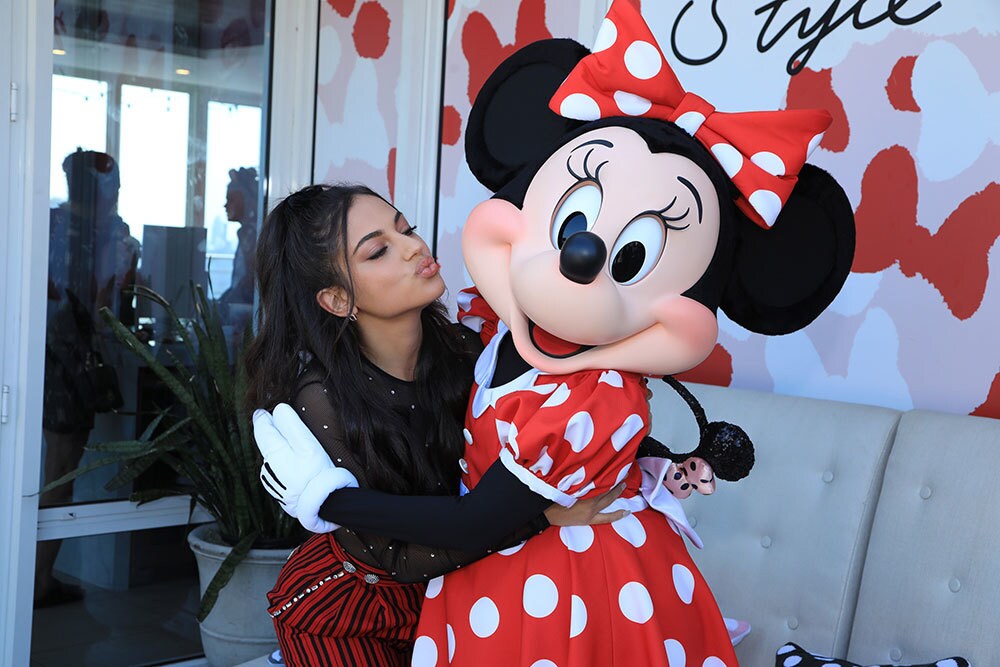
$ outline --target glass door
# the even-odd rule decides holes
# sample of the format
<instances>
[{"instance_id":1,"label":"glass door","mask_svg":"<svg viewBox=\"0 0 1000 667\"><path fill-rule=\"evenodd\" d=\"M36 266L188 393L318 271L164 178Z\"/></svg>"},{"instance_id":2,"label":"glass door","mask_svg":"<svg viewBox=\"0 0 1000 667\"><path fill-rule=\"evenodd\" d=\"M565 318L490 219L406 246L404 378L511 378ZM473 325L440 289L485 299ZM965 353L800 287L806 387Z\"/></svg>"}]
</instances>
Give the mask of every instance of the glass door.
<instances>
[{"instance_id":1,"label":"glass door","mask_svg":"<svg viewBox=\"0 0 1000 667\"><path fill-rule=\"evenodd\" d=\"M222 314L225 332L235 341L250 321L253 305L253 260L263 192L271 48L271 3L260 0L197 2L151 0L53 0L49 209L43 225L48 231L44 363L41 420L41 486L102 459L98 444L134 439L171 403L170 392L112 334L109 317L129 328L165 363L181 363L177 332L162 308L135 294L136 287L150 288L170 301L182 322L194 314L193 284L201 285ZM186 497L165 498L139 507L127 500L133 493L171 486L173 471L154 467L123 484L114 465L102 466L39 495L30 663L38 666L160 664L200 656L197 572L186 542L190 509Z\"/></svg>"}]
</instances>

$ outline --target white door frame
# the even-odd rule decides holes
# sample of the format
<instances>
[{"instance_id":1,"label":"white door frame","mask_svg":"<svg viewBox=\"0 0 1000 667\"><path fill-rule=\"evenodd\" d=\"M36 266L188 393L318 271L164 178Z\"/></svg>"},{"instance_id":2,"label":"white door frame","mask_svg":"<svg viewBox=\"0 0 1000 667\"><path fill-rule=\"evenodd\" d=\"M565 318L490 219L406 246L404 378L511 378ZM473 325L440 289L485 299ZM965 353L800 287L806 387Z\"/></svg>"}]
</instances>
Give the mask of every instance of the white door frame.
<instances>
[{"instance_id":1,"label":"white door frame","mask_svg":"<svg viewBox=\"0 0 1000 667\"><path fill-rule=\"evenodd\" d=\"M270 86L268 91L270 136L267 159L268 172L264 193L269 211L287 194L312 183L312 167L314 148L316 77L320 0L285 2L276 0L272 39L273 52Z\"/></svg>"},{"instance_id":2,"label":"white door frame","mask_svg":"<svg viewBox=\"0 0 1000 667\"><path fill-rule=\"evenodd\" d=\"M0 303L0 411L0 567L0 665L29 665L36 541L188 523L188 500L171 497L139 507L127 501L88 504L38 511L42 433L42 401L48 255L49 164L50 147L53 3L43 0L39 2L13 2L0 4L0 59ZM282 194L311 180L317 30L320 0L304 2L274 2L272 83L267 101L275 107L269 118L268 176L265 193L273 207L273 191Z\"/></svg>"},{"instance_id":3,"label":"white door frame","mask_svg":"<svg viewBox=\"0 0 1000 667\"><path fill-rule=\"evenodd\" d=\"M394 204L398 209L406 212L409 219L415 221L435 221L438 193L438 175L441 145L441 124L446 4L445 0L427 0L421 3L407 2L403 5L401 40L402 59L396 99L400 102L397 118L397 148L394 189Z\"/></svg>"},{"instance_id":4,"label":"white door frame","mask_svg":"<svg viewBox=\"0 0 1000 667\"><path fill-rule=\"evenodd\" d=\"M40 464L44 342L46 318L46 281L48 266L48 170L50 141L53 3L49 2L5 2L9 14L2 43L9 45L3 59L5 102L2 117L7 150L2 152L0 200L6 204L0 218L3 249L2 305L0 309L0 335L2 339L1 382L9 388L6 423L0 425L0 542L9 545L0 555L0 664L27 665L30 661L30 637ZM17 91L11 104L12 82Z\"/></svg>"}]
</instances>

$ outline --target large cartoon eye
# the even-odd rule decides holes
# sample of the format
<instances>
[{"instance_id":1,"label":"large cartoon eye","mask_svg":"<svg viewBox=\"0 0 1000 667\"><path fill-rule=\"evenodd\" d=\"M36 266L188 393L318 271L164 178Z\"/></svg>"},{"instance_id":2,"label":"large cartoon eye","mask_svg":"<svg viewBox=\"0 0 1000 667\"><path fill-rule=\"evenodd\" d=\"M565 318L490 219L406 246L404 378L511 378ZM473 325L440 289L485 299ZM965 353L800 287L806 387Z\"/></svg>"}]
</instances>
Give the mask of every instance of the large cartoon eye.
<instances>
[{"instance_id":1,"label":"large cartoon eye","mask_svg":"<svg viewBox=\"0 0 1000 667\"><path fill-rule=\"evenodd\" d=\"M643 216L629 223L619 236L612 250L610 267L612 276L616 282L625 285L634 284L646 276L656 264L662 253L666 237L664 226L660 219L650 216Z\"/></svg>"},{"instance_id":2,"label":"large cartoon eye","mask_svg":"<svg viewBox=\"0 0 1000 667\"><path fill-rule=\"evenodd\" d=\"M559 204L553 217L551 228L551 239L555 248L561 249L567 239L574 234L592 229L600 211L602 200L602 194L600 188L591 181L583 181L570 189Z\"/></svg>"}]
</instances>

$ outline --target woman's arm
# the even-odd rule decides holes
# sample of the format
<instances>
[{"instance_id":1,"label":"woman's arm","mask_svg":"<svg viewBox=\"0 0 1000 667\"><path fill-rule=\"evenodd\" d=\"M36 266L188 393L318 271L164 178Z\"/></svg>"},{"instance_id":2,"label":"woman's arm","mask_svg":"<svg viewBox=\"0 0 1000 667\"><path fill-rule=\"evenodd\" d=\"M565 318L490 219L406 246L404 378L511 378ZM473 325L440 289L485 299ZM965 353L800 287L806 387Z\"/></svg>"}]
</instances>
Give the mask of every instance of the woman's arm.
<instances>
[{"instance_id":1,"label":"woman's arm","mask_svg":"<svg viewBox=\"0 0 1000 667\"><path fill-rule=\"evenodd\" d=\"M319 511L320 517L329 522L403 540L439 547L476 551L490 548L498 550L515 545L551 526L592 525L617 521L628 514L628 510L602 512L625 490L624 482L601 496L580 500L569 509L553 503L531 491L499 462L489 468L474 490L464 496L400 496L367 489L345 488L330 494ZM511 532L503 532L508 525L515 525ZM539 506L545 506L541 513L534 514Z\"/></svg>"},{"instance_id":2,"label":"woman's arm","mask_svg":"<svg viewBox=\"0 0 1000 667\"><path fill-rule=\"evenodd\" d=\"M581 501L574 511L552 506L551 501L529 489L499 462L490 467L473 491L464 496L416 495L401 496L365 488L364 468L344 443L338 417L321 384L312 382L301 389L287 417L302 420L287 436L302 440L313 434L335 465L350 470L358 480L361 488L332 492L320 506L321 498L316 498L318 518L326 522L368 533L420 544L476 552L518 543L549 526L545 513L552 514L555 522L561 525L609 522L621 518L621 512L598 514L613 500L617 493L606 498Z\"/></svg>"},{"instance_id":3,"label":"woman's arm","mask_svg":"<svg viewBox=\"0 0 1000 667\"><path fill-rule=\"evenodd\" d=\"M367 489L344 489L332 493L322 505L319 514L323 519L340 525L409 542L468 551L483 551L501 544L515 543L550 526L543 513L552 502L531 491L498 461L490 467L474 490L464 496L400 496Z\"/></svg>"},{"instance_id":4,"label":"woman's arm","mask_svg":"<svg viewBox=\"0 0 1000 667\"><path fill-rule=\"evenodd\" d=\"M467 540L455 535L442 539L453 548L424 546L398 539L397 532L407 532L418 540L424 529L430 538L440 533L439 524L448 524L458 531L471 514L466 512L467 503L461 503L459 519L441 516L433 512L416 515L408 510L413 501L438 500L443 508L451 500L453 512L458 498L443 496L397 496L365 489L367 495L344 499L345 503L337 511L337 516L346 520L333 522L345 527L336 532L338 540L347 551L360 560L382 567L397 580L405 582L424 581L482 558L492 551L515 545L549 526L542 512L551 504L518 484L527 494L517 498L516 506L501 497L498 502L500 507L490 509L489 516L479 517L478 522L496 524ZM358 461L344 441L338 417L320 381L305 381L293 402L293 411L335 464L350 471L363 487L366 483L364 466ZM282 435L289 438L294 431L297 437L307 437L306 430L299 428ZM327 503L336 508L341 504L329 500L340 492L329 495ZM405 514L404 522L392 517L401 512ZM321 509L320 518L330 514Z\"/></svg>"},{"instance_id":5,"label":"woman's arm","mask_svg":"<svg viewBox=\"0 0 1000 667\"><path fill-rule=\"evenodd\" d=\"M354 474L362 488L341 490L330 494L318 512L321 519L359 531L420 544L470 551L484 551L500 544L517 543L549 526L543 514L552 502L528 489L501 465L492 466L473 492L463 497L449 496L399 496L366 488L365 469L344 441L339 418L320 382L304 384L293 402L294 412L316 438L336 466L346 468ZM305 437L305 430L297 429L298 437Z\"/></svg>"},{"instance_id":6,"label":"woman's arm","mask_svg":"<svg viewBox=\"0 0 1000 667\"><path fill-rule=\"evenodd\" d=\"M488 471L474 491L463 498L444 496L400 496L364 489L362 494L348 494L346 490L331 493L319 512L321 518L335 517L332 522L344 526L337 534L338 540L352 555L366 562L379 565L399 581L424 581L481 558L491 552L516 545L549 527L544 512L551 514L553 523L563 525L608 522L621 518L622 512L597 514L615 498L617 492L598 499L581 501L571 509L552 506L549 501L529 490L500 465ZM364 470L343 441L337 417L320 382L304 384L287 416L298 417L301 428L291 429L286 437L312 438L335 464L350 471L365 486Z\"/></svg>"}]
</instances>

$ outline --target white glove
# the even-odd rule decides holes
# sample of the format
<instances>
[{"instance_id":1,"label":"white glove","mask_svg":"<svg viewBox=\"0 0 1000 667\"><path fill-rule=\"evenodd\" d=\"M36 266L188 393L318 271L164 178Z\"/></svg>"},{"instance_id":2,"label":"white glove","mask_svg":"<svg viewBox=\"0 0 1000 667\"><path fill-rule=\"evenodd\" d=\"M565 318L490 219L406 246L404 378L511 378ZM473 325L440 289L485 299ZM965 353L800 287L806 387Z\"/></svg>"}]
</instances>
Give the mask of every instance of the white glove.
<instances>
[{"instance_id":1,"label":"white glove","mask_svg":"<svg viewBox=\"0 0 1000 667\"><path fill-rule=\"evenodd\" d=\"M290 405L282 404L276 406L272 414L264 410L255 410L253 417L253 430L256 443L264 459L261 471L261 480L267 492L279 502L286 513L295 518L308 530L315 533L333 532L340 526L320 518L318 512L323 503L332 492L347 487L359 487L356 478L347 469L335 466L320 443Z\"/></svg>"}]
</instances>

